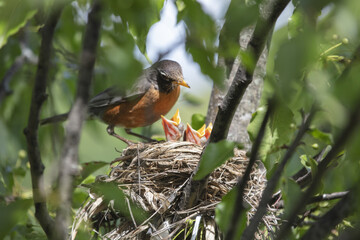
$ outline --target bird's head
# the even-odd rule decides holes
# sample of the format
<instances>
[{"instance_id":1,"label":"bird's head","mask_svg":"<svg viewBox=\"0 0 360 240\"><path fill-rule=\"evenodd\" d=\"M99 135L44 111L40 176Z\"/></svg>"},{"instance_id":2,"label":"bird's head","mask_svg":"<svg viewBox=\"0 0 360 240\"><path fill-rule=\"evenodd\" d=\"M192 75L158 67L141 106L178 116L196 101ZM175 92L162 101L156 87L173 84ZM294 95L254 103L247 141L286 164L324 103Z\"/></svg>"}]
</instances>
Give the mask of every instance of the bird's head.
<instances>
[{"instance_id":1,"label":"bird's head","mask_svg":"<svg viewBox=\"0 0 360 240\"><path fill-rule=\"evenodd\" d=\"M158 75L159 87L163 87L164 89L163 90L167 91L171 90L174 86L176 86L180 85L189 88L191 87L185 82L180 64L175 61L169 60L163 60L158 62L153 65L156 69L158 73Z\"/></svg>"}]
</instances>

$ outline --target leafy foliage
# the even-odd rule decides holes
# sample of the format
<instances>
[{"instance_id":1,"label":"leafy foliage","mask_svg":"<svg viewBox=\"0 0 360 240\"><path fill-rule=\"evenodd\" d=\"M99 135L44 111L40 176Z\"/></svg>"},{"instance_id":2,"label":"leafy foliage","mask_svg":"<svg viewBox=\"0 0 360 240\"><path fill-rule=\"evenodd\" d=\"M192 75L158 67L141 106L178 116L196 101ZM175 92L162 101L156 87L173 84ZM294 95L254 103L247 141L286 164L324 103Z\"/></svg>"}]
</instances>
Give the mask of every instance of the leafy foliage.
<instances>
[{"instance_id":1,"label":"leafy foliage","mask_svg":"<svg viewBox=\"0 0 360 240\"><path fill-rule=\"evenodd\" d=\"M281 191L284 202L282 216L287 217L297 199L303 194L304 190L296 181L295 175L304 169L314 176L318 173L320 163L334 145L337 138L343 131L351 115L359 106L360 64L354 54L358 50L360 27L359 2L350 0L338 1L314 1L297 0L293 2L295 8L287 26L278 29L271 38L271 45L268 60L261 105L253 115L248 130L251 139L255 140L267 108L266 103L269 98L275 99L275 108L269 122L258 154L266 169L269 180L274 174L310 109L315 107L317 115L286 166L276 189ZM0 100L0 238L43 238L44 234L33 216L30 173L22 130L26 124L32 86L36 67L29 55L38 55L40 39L39 33L54 1L0 0L0 74L2 81L17 61L22 62L9 83L1 83L0 91L6 88L12 89L12 94ZM147 58L146 39L151 28L159 19L165 0L144 0L115 1L107 0L104 4L102 30L92 89L92 95L112 85L117 85L121 88L128 88L141 73L143 67L142 60ZM177 0L177 21L184 23L186 33L185 48L204 74L208 75L218 86L224 85L225 73L217 59L222 58L228 63L238 58L248 65L253 64L251 56L239 49L239 33L255 23L260 13L259 8L263 1L231 1L221 21L210 16L200 2L189 0ZM91 1L87 0L63 1L65 6L56 30L53 55L47 90L49 95L40 117L67 112L72 105L77 77L79 57L82 47L83 34ZM351 135L338 156L332 160L316 189L314 196L353 189L359 180L360 130L357 122L353 127ZM103 146L120 148L118 141L105 137L104 125L90 121L85 124L79 157L84 169L76 184L92 182L97 171L103 171L109 160L117 156L116 151L107 151ZM62 125L55 125L39 129L39 140L41 144L41 155L45 164L45 178L49 188L57 177L55 160L59 158L64 132ZM204 161L194 179L201 179L230 158L237 143L222 141L215 144L209 144L202 156ZM304 224L316 220L335 205L335 200L308 203L298 215L298 221ZM235 200L236 192L230 191L216 210L216 220L221 230L226 233ZM129 215L123 194L113 196L113 189L95 185L98 191L112 199L116 198L125 215ZM346 229L360 220L358 209L351 216L344 218L342 224L331 233L338 235L337 229ZM79 189L74 189L73 208L78 208L88 195ZM199 129L205 121L205 115L189 113L194 128ZM299 239L309 228L300 224L292 229L291 238ZM249 220L242 213L237 230L240 235ZM136 206L131 206L139 223L147 217ZM199 105L200 98L188 98L188 102ZM89 237L86 233L81 233L85 239ZM157 130L150 129L151 134Z\"/></svg>"}]
</instances>

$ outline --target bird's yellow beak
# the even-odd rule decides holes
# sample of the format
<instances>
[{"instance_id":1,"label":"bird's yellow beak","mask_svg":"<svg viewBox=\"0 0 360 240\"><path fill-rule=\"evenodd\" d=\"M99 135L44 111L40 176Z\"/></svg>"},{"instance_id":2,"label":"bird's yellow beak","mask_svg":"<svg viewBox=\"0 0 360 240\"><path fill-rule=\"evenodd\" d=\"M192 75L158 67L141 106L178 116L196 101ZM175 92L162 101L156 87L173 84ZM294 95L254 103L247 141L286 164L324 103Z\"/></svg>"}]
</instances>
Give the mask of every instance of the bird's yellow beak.
<instances>
[{"instance_id":1,"label":"bird's yellow beak","mask_svg":"<svg viewBox=\"0 0 360 240\"><path fill-rule=\"evenodd\" d=\"M189 88L191 87L186 83L184 79L180 79L179 81L175 81L175 84L179 85Z\"/></svg>"},{"instance_id":2,"label":"bird's yellow beak","mask_svg":"<svg viewBox=\"0 0 360 240\"><path fill-rule=\"evenodd\" d=\"M183 128L181 122L180 113L179 115L179 110L178 108L176 112L174 115L170 120L161 115L163 128L165 133L166 139L169 141L176 141L180 139L182 135Z\"/></svg>"},{"instance_id":3,"label":"bird's yellow beak","mask_svg":"<svg viewBox=\"0 0 360 240\"><path fill-rule=\"evenodd\" d=\"M204 146L210 136L212 129L212 124L210 123L206 129L205 123L200 129L196 130L195 130L189 125L191 124L187 124L187 128L185 132L185 140L196 144L202 146Z\"/></svg>"}]
</instances>

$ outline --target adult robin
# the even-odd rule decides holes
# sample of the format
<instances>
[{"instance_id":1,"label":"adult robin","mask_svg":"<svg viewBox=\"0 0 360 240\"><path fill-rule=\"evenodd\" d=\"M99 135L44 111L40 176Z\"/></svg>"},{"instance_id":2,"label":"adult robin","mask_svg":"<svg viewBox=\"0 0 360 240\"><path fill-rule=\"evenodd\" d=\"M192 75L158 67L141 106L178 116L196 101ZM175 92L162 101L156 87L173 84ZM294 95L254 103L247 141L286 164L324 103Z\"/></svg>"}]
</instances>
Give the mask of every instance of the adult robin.
<instances>
[{"instance_id":1,"label":"adult robin","mask_svg":"<svg viewBox=\"0 0 360 240\"><path fill-rule=\"evenodd\" d=\"M181 66L177 62L169 60L163 60L153 64L152 66L144 70L143 74L139 77L133 86L129 91L123 91L113 87L105 90L97 95L89 101L88 108L89 115L100 118L104 123L108 124L107 133L130 145L132 142L120 136L113 131L115 126L126 128L125 131L129 134L148 140L149 138L132 132L130 129L138 127L142 127L150 125L159 120L161 116L169 112L176 102L180 93L180 86L191 88L184 80ZM68 114L63 114L42 120L40 124L45 124L65 120Z\"/></svg>"}]
</instances>

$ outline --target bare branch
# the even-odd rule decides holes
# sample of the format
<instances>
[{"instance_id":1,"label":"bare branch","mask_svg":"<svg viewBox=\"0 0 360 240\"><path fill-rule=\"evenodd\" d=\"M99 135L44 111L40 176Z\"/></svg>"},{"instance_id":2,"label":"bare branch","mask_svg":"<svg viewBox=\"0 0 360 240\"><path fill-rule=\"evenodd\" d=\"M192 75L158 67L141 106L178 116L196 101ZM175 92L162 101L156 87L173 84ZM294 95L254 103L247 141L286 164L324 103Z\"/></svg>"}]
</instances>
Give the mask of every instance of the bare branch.
<instances>
[{"instance_id":1,"label":"bare branch","mask_svg":"<svg viewBox=\"0 0 360 240\"><path fill-rule=\"evenodd\" d=\"M259 58L269 34L275 24L276 20L289 2L289 0L269 0L270 9L271 9L269 16L260 16L257 23L254 31L247 48L248 52L252 53L254 62L254 67L245 66L241 63L238 69L230 87L222 103L219 108L214 124L213 130L210 138L210 142L217 142L221 140L226 139L232 119L246 89L251 82L253 77L254 68Z\"/></svg>"},{"instance_id":2,"label":"bare branch","mask_svg":"<svg viewBox=\"0 0 360 240\"><path fill-rule=\"evenodd\" d=\"M306 118L300 128L297 135L291 145L288 149L283 158L272 177L267 184L266 188L263 192L262 197L256 212L251 221L249 226L243 231L242 239L253 239L253 237L262 218L265 215L267 207L272 198L273 193L280 178L285 166L290 159L293 154L300 143L301 139L308 129L314 115L315 111L313 110Z\"/></svg>"},{"instance_id":3,"label":"bare branch","mask_svg":"<svg viewBox=\"0 0 360 240\"><path fill-rule=\"evenodd\" d=\"M44 26L41 30L42 39L40 48L39 59L35 80L35 84L33 89L28 124L24 131L26 137L31 174L33 192L33 196L35 208L35 215L41 226L49 239L53 238L54 221L50 216L47 208L46 199L46 193L44 183L43 174L45 168L42 161L39 148L38 135L39 117L41 108L43 103L46 98L46 94L45 92L52 50L52 42L56 25L61 14L62 7L58 6L52 9L52 11Z\"/></svg>"},{"instance_id":4,"label":"bare branch","mask_svg":"<svg viewBox=\"0 0 360 240\"><path fill-rule=\"evenodd\" d=\"M342 198L348 194L348 191L343 191L345 192L338 192L327 194L322 194L318 196L313 197L309 202L309 203L313 203L317 202L333 200L337 199Z\"/></svg>"},{"instance_id":5,"label":"bare branch","mask_svg":"<svg viewBox=\"0 0 360 240\"><path fill-rule=\"evenodd\" d=\"M65 141L60 162L58 183L59 189L60 204L58 207L56 219L56 239L66 239L68 234L68 229L71 213L73 186L74 178L78 171L78 148L83 121L86 119L87 105L90 94L90 88L96 56L96 51L99 40L100 29L101 25L101 18L100 14L101 10L101 0L95 0L88 16L88 21L85 32L82 53L81 55L76 97L75 102L70 112L68 122L65 128L66 134Z\"/></svg>"},{"instance_id":6,"label":"bare branch","mask_svg":"<svg viewBox=\"0 0 360 240\"><path fill-rule=\"evenodd\" d=\"M12 93L12 91L10 88L10 82L12 78L19 69L21 68L25 61L25 56L23 55L21 55L17 57L12 65L7 71L4 76L0 85L0 105L4 98Z\"/></svg>"},{"instance_id":7,"label":"bare branch","mask_svg":"<svg viewBox=\"0 0 360 240\"><path fill-rule=\"evenodd\" d=\"M298 213L304 208L313 194L321 180L326 171L327 167L331 161L335 158L342 149L342 148L354 131L355 128L359 126L360 120L360 99L356 100L357 104L348 117L348 121L346 125L340 135L339 135L332 148L323 160L319 163L317 173L314 177L311 184L306 191L299 199L299 200L294 206L291 212L290 211L288 219L284 223L280 229L277 239L284 239L294 222ZM349 71L352 66L357 64L360 60L360 45L356 50L354 55L353 60L349 66L344 70L340 78L343 78Z\"/></svg>"},{"instance_id":8,"label":"bare branch","mask_svg":"<svg viewBox=\"0 0 360 240\"><path fill-rule=\"evenodd\" d=\"M344 191L346 192L337 192L328 194L324 194L316 196L310 199L308 204L310 204L318 202L334 200L342 198L348 194L348 191ZM271 206L277 209L285 208L284 207L284 202L282 199Z\"/></svg>"},{"instance_id":9,"label":"bare branch","mask_svg":"<svg viewBox=\"0 0 360 240\"><path fill-rule=\"evenodd\" d=\"M37 64L38 59L37 58L32 51L32 50L27 47L27 41L26 37L22 37L20 41L21 53L15 60L11 67L7 70L1 82L0 87L0 105L2 104L1 103L4 98L12 93L12 91L10 88L10 83L13 77L21 68L24 63L29 62L33 64ZM25 33L22 35L26 35L26 30L25 28Z\"/></svg>"},{"instance_id":10,"label":"bare branch","mask_svg":"<svg viewBox=\"0 0 360 240\"><path fill-rule=\"evenodd\" d=\"M236 227L237 229L239 219L244 210L243 203L243 195L253 167L258 156L258 152L260 148L261 143L265 133L266 126L274 108L274 100L269 101L268 108L263 120L258 134L256 138L253 146L251 152L250 159L244 174L240 180L236 187L237 191L237 194L234 208L233 213L229 227L225 237L226 240L231 240L234 238Z\"/></svg>"}]
</instances>

